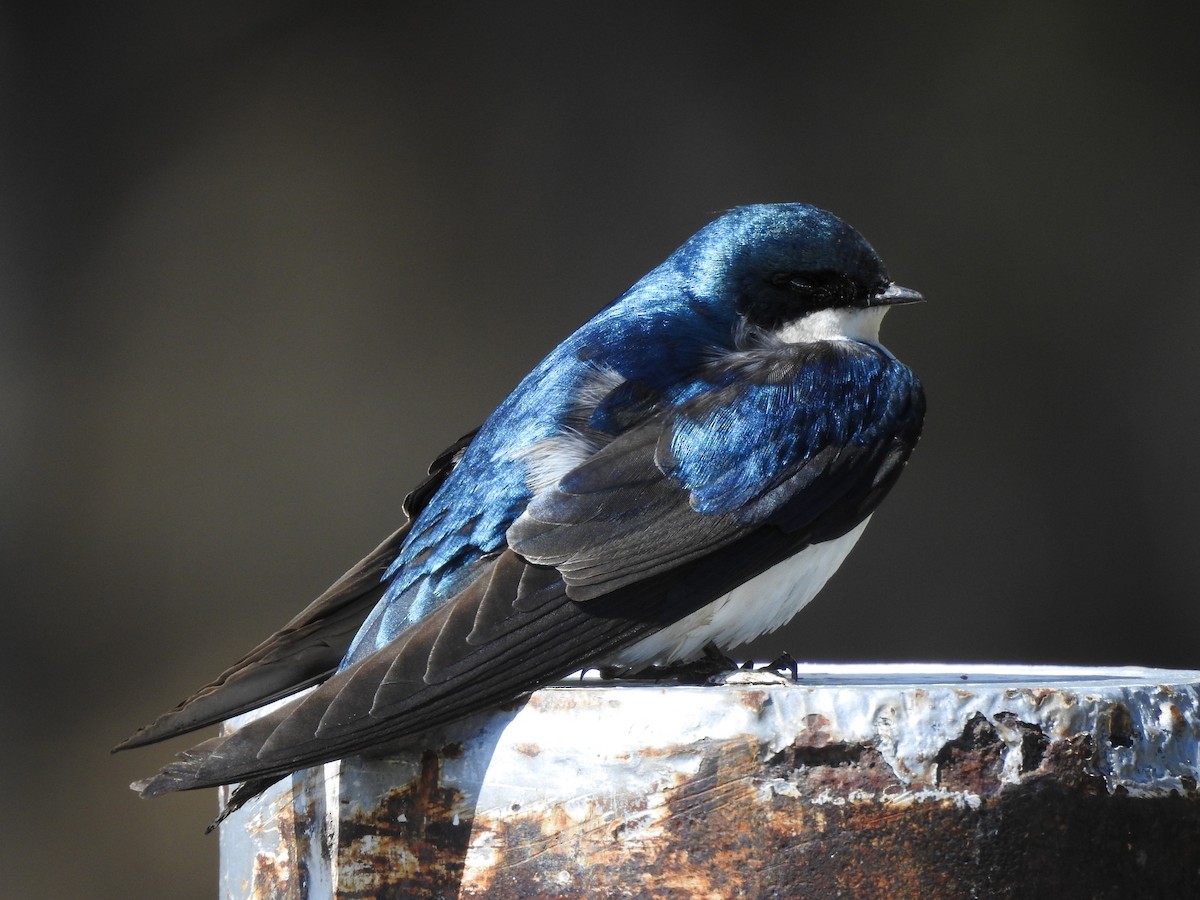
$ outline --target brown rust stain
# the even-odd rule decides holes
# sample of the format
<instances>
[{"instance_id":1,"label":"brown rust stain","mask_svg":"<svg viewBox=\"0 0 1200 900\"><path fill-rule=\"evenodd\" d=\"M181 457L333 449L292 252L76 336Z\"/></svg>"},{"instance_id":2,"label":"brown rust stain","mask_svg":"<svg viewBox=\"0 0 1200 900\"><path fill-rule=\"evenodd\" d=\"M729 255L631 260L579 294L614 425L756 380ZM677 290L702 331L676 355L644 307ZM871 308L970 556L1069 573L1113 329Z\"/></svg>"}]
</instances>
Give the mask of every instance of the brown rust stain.
<instances>
[{"instance_id":1,"label":"brown rust stain","mask_svg":"<svg viewBox=\"0 0 1200 900\"><path fill-rule=\"evenodd\" d=\"M258 852L254 859L251 891L249 896L254 900L287 900L300 897L292 888L299 879L295 878L287 857L279 858L265 852Z\"/></svg>"},{"instance_id":2,"label":"brown rust stain","mask_svg":"<svg viewBox=\"0 0 1200 900\"><path fill-rule=\"evenodd\" d=\"M674 759L687 754L695 752L695 746L690 744L664 744L642 747L637 750L636 757L643 760Z\"/></svg>"},{"instance_id":3,"label":"brown rust stain","mask_svg":"<svg viewBox=\"0 0 1200 900\"><path fill-rule=\"evenodd\" d=\"M977 712L967 722L960 737L945 743L935 757L936 770L935 785L944 790L965 791L978 796L986 796L997 793L1001 786L1000 779L1007 747L986 717Z\"/></svg>"},{"instance_id":4,"label":"brown rust stain","mask_svg":"<svg viewBox=\"0 0 1200 900\"><path fill-rule=\"evenodd\" d=\"M750 710L756 715L761 715L762 711L771 703L769 692L759 689L757 690L747 690L739 691L736 696L739 704Z\"/></svg>"},{"instance_id":5,"label":"brown rust stain","mask_svg":"<svg viewBox=\"0 0 1200 900\"><path fill-rule=\"evenodd\" d=\"M271 815L256 815L252 817L245 827L247 834L256 839L260 838L265 832L295 828L292 820L295 815L295 785L291 784L286 790L279 793L272 802ZM228 796L222 796L222 806L228 802Z\"/></svg>"},{"instance_id":6,"label":"brown rust stain","mask_svg":"<svg viewBox=\"0 0 1200 900\"><path fill-rule=\"evenodd\" d=\"M855 742L831 742L807 743L798 738L794 744L766 760L762 775L802 786L805 791L814 797L826 792L833 797L846 797L852 793L893 794L903 791L905 787L874 744Z\"/></svg>"},{"instance_id":7,"label":"brown rust stain","mask_svg":"<svg viewBox=\"0 0 1200 900\"><path fill-rule=\"evenodd\" d=\"M655 757L702 755L694 774L679 773L654 796L632 795L602 784L570 805L518 807L471 819L457 790L442 783L439 754L425 751L417 777L381 796L376 810L342 818L340 858L355 862L352 871L343 866L339 897L582 898L743 898L847 896L905 898L1028 896L1032 885L1047 896L1118 897L1135 884L1158 896L1200 896L1200 796L1193 781L1176 797L1138 798L1107 791L1095 739L1086 733L1055 740L1011 713L998 713L991 722L979 713L937 753L937 794L913 795L872 743L833 740L823 717L810 716L791 745L775 753L753 737L660 749ZM266 855L254 880L262 898L292 897L275 879L274 860ZM1019 739L1022 761L1015 783L1002 782L1004 754ZM1127 733L1117 712L1101 738ZM311 829L293 821L292 842Z\"/></svg>"},{"instance_id":8,"label":"brown rust stain","mask_svg":"<svg viewBox=\"0 0 1200 900\"><path fill-rule=\"evenodd\" d=\"M742 812L755 806L754 774L761 768L762 746L755 740L715 743L705 750L698 772L692 777L677 776L674 785L665 788L666 806L648 810L647 798L626 796L595 811L582 822L560 818L560 809L529 817L510 817L485 823L493 846L502 849L486 872L472 872L471 881L464 884L461 896L491 898L645 896L725 897L720 892L702 890L703 866L673 885L655 886L663 873L694 868L686 862L699 852L685 839L689 830L711 820L740 821Z\"/></svg>"},{"instance_id":9,"label":"brown rust stain","mask_svg":"<svg viewBox=\"0 0 1200 900\"><path fill-rule=\"evenodd\" d=\"M1021 755L1020 772L1025 773L1035 771L1040 766L1050 741L1038 725L1020 720L1016 714L1011 712L998 712L992 719L1002 726L1020 735L1020 747Z\"/></svg>"},{"instance_id":10,"label":"brown rust stain","mask_svg":"<svg viewBox=\"0 0 1200 900\"><path fill-rule=\"evenodd\" d=\"M464 810L460 791L441 782L441 758L438 752L426 749L421 754L419 771L413 780L383 793L373 809L344 813L339 824L339 860L353 861L353 865L340 865L338 898L436 898L457 896L471 833L471 816Z\"/></svg>"},{"instance_id":11,"label":"brown rust stain","mask_svg":"<svg viewBox=\"0 0 1200 900\"><path fill-rule=\"evenodd\" d=\"M799 728L797 740L815 740L818 735L823 735L827 738L831 724L829 719L821 714L814 713L803 716L803 725Z\"/></svg>"},{"instance_id":12,"label":"brown rust stain","mask_svg":"<svg viewBox=\"0 0 1200 900\"><path fill-rule=\"evenodd\" d=\"M971 806L956 794L894 803L900 784L873 745L802 740L775 755L751 739L715 743L706 749L698 772L666 791L666 804L649 837L619 822L597 831L575 822L570 832L556 834L535 816L489 823L498 852L484 879L463 883L461 896L504 900L533 897L745 898L838 896L908 898L1028 896L1032 885L1049 896L1123 897L1135 883L1161 896L1196 896L1200 890L1200 843L1191 838L1200 828L1200 798L1170 797L1151 800L1109 795L1095 769L1095 750L1088 734L1046 743L1039 730L1012 717L1000 723L1019 732L1031 766L1016 784L1001 784L998 763L1003 745L994 726L981 716L971 722L946 755L947 778L968 783L982 796Z\"/></svg>"},{"instance_id":13,"label":"brown rust stain","mask_svg":"<svg viewBox=\"0 0 1200 900\"><path fill-rule=\"evenodd\" d=\"M1052 742L1047 748L1036 775L1045 776L1080 794L1092 796L1104 796L1108 794L1107 782L1100 770L1100 760L1095 742L1090 734L1080 733L1059 741Z\"/></svg>"},{"instance_id":14,"label":"brown rust stain","mask_svg":"<svg viewBox=\"0 0 1200 900\"><path fill-rule=\"evenodd\" d=\"M1109 710L1107 720L1107 737L1110 744L1114 747L1132 747L1139 737L1136 733L1130 710L1123 703L1113 703Z\"/></svg>"},{"instance_id":15,"label":"brown rust stain","mask_svg":"<svg viewBox=\"0 0 1200 900\"><path fill-rule=\"evenodd\" d=\"M581 706L585 707L591 704L580 703L579 692L568 690L556 690L552 689L536 692L530 696L526 702L527 707L540 711L551 712L559 712L576 709Z\"/></svg>"},{"instance_id":16,"label":"brown rust stain","mask_svg":"<svg viewBox=\"0 0 1200 900\"><path fill-rule=\"evenodd\" d=\"M1176 704L1172 703L1167 705L1167 714L1170 722L1169 727L1170 734L1174 739L1179 740L1183 738L1188 730L1189 726L1186 718L1180 709Z\"/></svg>"},{"instance_id":17,"label":"brown rust stain","mask_svg":"<svg viewBox=\"0 0 1200 900\"><path fill-rule=\"evenodd\" d=\"M311 818L297 811L294 788L282 792L270 806L270 816L256 816L246 825L248 834L261 838L271 831L276 831L275 852L263 850L255 854L251 869L251 883L248 895L252 900L305 900L304 886L308 875L307 871L313 828Z\"/></svg>"}]
</instances>

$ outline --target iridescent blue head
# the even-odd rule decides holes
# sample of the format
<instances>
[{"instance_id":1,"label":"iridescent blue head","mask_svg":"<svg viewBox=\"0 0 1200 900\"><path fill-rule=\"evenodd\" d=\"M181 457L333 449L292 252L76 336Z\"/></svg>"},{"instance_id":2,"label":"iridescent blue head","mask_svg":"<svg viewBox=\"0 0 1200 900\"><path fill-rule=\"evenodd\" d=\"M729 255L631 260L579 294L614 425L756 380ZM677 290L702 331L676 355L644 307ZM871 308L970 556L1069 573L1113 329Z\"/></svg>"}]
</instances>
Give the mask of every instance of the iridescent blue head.
<instances>
[{"instance_id":1,"label":"iridescent blue head","mask_svg":"<svg viewBox=\"0 0 1200 900\"><path fill-rule=\"evenodd\" d=\"M792 340L819 339L835 332L871 336L888 305L921 301L919 293L893 285L881 258L858 232L832 214L804 203L747 205L730 210L696 234L684 249L695 274L708 284L714 295L736 298L737 312L748 325Z\"/></svg>"}]
</instances>

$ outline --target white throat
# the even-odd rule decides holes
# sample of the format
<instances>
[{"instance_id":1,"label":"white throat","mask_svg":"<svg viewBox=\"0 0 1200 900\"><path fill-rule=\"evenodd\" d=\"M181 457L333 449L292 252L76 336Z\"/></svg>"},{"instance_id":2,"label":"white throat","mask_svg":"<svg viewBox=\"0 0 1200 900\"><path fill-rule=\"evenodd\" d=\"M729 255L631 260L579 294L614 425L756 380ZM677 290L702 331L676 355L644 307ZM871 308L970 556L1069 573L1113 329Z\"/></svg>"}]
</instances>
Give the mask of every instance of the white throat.
<instances>
[{"instance_id":1,"label":"white throat","mask_svg":"<svg viewBox=\"0 0 1200 900\"><path fill-rule=\"evenodd\" d=\"M785 343L808 343L816 341L847 340L866 341L878 344L881 320L889 307L876 306L863 309L825 309L814 311L797 320L783 325L773 333Z\"/></svg>"}]
</instances>

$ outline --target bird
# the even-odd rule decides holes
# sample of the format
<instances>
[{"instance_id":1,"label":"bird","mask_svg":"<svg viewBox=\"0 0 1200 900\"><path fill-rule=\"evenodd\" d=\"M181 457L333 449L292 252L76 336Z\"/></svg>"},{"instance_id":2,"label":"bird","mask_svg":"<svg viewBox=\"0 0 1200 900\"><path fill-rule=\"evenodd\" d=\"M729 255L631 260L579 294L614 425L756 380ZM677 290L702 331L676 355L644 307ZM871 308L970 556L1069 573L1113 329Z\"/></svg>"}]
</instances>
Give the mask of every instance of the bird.
<instances>
[{"instance_id":1,"label":"bird","mask_svg":"<svg viewBox=\"0 0 1200 900\"><path fill-rule=\"evenodd\" d=\"M880 321L891 307L921 302L922 294L894 283L872 245L837 216L808 204L791 202L738 206L718 216L550 352L479 427L448 446L402 503L405 523L291 621L182 703L125 739L115 750L143 746L198 729L310 688L236 730L204 741L132 788L143 796L235 784L222 817L291 772L413 739L428 729L508 703L582 669L622 673L687 663L713 650L725 651L779 628L802 610L840 566L906 465L921 434L925 393L916 375L879 342Z\"/></svg>"}]
</instances>

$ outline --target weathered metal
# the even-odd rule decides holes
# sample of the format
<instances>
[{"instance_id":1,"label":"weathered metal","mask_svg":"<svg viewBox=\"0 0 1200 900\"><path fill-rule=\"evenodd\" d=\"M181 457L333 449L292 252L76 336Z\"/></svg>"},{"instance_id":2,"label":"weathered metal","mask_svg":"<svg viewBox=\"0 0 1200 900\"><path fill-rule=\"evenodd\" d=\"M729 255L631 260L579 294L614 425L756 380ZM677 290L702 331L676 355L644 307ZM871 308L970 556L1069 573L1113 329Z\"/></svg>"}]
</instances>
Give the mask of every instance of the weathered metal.
<instances>
[{"instance_id":1,"label":"weathered metal","mask_svg":"<svg viewBox=\"0 0 1200 900\"><path fill-rule=\"evenodd\" d=\"M798 683L762 675L739 675L723 686L564 684L539 691L518 707L458 723L381 759L351 758L291 776L225 822L221 829L223 898L547 897L1057 897L1200 896L1200 770L1200 673L1156 670L918 666L801 666Z\"/></svg>"}]
</instances>

